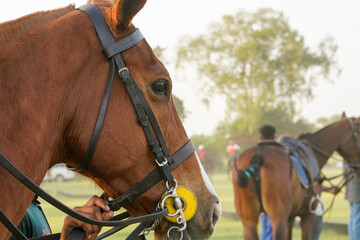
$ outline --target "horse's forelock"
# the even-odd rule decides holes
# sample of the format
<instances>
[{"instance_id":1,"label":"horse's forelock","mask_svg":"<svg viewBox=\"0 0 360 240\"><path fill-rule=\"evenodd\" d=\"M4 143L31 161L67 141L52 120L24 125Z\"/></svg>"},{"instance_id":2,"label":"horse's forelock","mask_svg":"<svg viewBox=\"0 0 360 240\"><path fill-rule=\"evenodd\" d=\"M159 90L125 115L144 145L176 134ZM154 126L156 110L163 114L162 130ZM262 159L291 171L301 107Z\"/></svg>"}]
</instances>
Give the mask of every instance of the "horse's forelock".
<instances>
[{"instance_id":1,"label":"horse's forelock","mask_svg":"<svg viewBox=\"0 0 360 240\"><path fill-rule=\"evenodd\" d=\"M8 41L18 36L39 25L49 22L58 18L74 10L75 6L72 4L66 7L53 10L37 12L11 21L5 22L0 24L0 43L3 42Z\"/></svg>"}]
</instances>

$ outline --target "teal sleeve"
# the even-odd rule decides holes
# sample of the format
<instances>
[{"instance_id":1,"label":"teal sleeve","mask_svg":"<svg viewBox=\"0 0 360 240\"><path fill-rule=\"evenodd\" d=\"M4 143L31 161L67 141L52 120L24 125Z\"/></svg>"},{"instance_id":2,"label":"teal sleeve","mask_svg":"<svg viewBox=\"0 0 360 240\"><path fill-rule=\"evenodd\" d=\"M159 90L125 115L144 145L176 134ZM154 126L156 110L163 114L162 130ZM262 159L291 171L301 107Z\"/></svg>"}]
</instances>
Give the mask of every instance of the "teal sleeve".
<instances>
[{"instance_id":1,"label":"teal sleeve","mask_svg":"<svg viewBox=\"0 0 360 240\"><path fill-rule=\"evenodd\" d=\"M18 226L18 228L25 236L29 238L43 236L51 234L51 232L50 227L46 218L41 208L37 202L38 201L33 201L28 208L25 215L21 221ZM9 239L11 240L15 240L17 239L13 236Z\"/></svg>"}]
</instances>

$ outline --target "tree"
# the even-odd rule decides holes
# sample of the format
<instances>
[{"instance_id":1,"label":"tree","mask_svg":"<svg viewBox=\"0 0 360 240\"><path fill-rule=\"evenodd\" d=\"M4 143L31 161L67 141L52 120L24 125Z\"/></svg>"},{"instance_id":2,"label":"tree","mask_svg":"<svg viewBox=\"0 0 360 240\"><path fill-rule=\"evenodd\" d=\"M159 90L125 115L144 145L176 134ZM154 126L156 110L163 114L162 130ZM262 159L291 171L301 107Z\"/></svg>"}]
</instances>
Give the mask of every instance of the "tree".
<instances>
[{"instance_id":1,"label":"tree","mask_svg":"<svg viewBox=\"0 0 360 240\"><path fill-rule=\"evenodd\" d=\"M193 143L197 148L200 144L204 145L208 152L208 155L212 162L215 171L221 170L221 171L225 170L227 164L226 147L228 142L228 138L227 140L224 135L220 134L215 134L211 135L193 135L191 138Z\"/></svg>"},{"instance_id":2,"label":"tree","mask_svg":"<svg viewBox=\"0 0 360 240\"><path fill-rule=\"evenodd\" d=\"M185 108L183 102L183 101L173 94L172 96L173 96L174 103L178 113L181 120L184 121L186 117L186 113ZM167 62L164 56L164 52L166 49L159 46L156 46L153 50L154 52L161 61L165 64L167 63Z\"/></svg>"},{"instance_id":3,"label":"tree","mask_svg":"<svg viewBox=\"0 0 360 240\"><path fill-rule=\"evenodd\" d=\"M182 121L184 121L187 115L186 114L185 108L183 102L183 101L173 94L173 98L175 106L177 110L179 116Z\"/></svg>"},{"instance_id":4,"label":"tree","mask_svg":"<svg viewBox=\"0 0 360 240\"><path fill-rule=\"evenodd\" d=\"M316 128L313 124L309 122L302 118L295 120L290 118L290 116L283 112L277 111L260 111L252 115L248 116L250 120L252 116L252 125L255 127L253 132L244 131L246 121L245 123L241 117L237 119L231 123L224 121L219 124L216 130L217 133L227 134L229 138L231 138L240 134L258 134L260 127L266 124L270 124L276 128L277 134L302 133L309 132L313 132Z\"/></svg>"},{"instance_id":5,"label":"tree","mask_svg":"<svg viewBox=\"0 0 360 240\"><path fill-rule=\"evenodd\" d=\"M341 114L337 114L333 115L327 118L325 117L318 118L316 121L316 124L321 128L331 124L340 120L342 119Z\"/></svg>"},{"instance_id":6,"label":"tree","mask_svg":"<svg viewBox=\"0 0 360 240\"><path fill-rule=\"evenodd\" d=\"M207 93L206 102L215 94L225 95L227 105L226 116L223 125L230 126L240 133L256 133L263 122L275 125L286 126L281 121L290 120L290 122L299 117L300 109L297 103L312 99L313 95L312 88L323 78L328 79L334 71L337 75L339 71L335 57L337 46L331 37L325 38L314 52L306 45L303 37L295 30L291 29L287 20L281 12L277 12L270 9L261 9L254 13L240 12L232 16L228 15L224 16L221 22L212 24L209 31L206 35L200 35L196 37L184 37L181 41L177 56L177 67L181 67L187 64L195 65L200 78L204 80L202 90ZM272 122L267 121L270 116Z\"/></svg>"}]
</instances>

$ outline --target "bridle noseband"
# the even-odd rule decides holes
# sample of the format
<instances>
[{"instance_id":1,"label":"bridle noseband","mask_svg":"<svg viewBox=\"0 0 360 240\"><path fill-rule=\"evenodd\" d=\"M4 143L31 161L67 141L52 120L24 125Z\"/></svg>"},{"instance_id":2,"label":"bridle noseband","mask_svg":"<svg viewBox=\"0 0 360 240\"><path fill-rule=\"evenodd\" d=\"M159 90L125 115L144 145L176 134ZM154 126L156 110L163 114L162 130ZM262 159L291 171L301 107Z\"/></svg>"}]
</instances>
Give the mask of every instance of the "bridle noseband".
<instances>
[{"instance_id":1,"label":"bridle noseband","mask_svg":"<svg viewBox=\"0 0 360 240\"><path fill-rule=\"evenodd\" d=\"M143 130L149 145L154 155L157 166L153 171L123 195L111 201L105 196L104 197L111 209L115 211L128 204L162 180L165 181L167 190L163 197L166 198L174 198L175 203L180 201L176 193L177 183L170 172L177 167L194 153L195 149L190 140L179 149L175 154L171 155L168 149L156 118L149 104L136 84L130 74L120 54L139 43L144 38L139 29L117 42L115 40L103 16L98 8L91 4L87 4L79 8L79 9L87 13L93 24L98 37L103 47L103 51L110 64L109 74L99 112L91 138L84 159L80 165L72 170L78 172L85 170L93 157L103 124L110 96L116 65L120 78L125 86L137 115L137 119ZM164 201L159 200L158 206L153 213L142 216L130 218L127 212L117 215L110 221L99 221L88 218L74 211L55 199L40 188L16 168L5 156L0 153L0 164L19 181L36 194L57 208L71 216L85 222L96 225L103 226L115 226L107 232L97 237L97 239L102 239L126 227L131 224L141 223L126 239L144 239L146 238L137 236L146 229L153 230L161 219L170 213L164 204L159 204ZM183 236L183 232L186 228L186 221L182 212L181 204L177 207L178 223L182 227L174 226L168 230L168 237L172 230L177 229ZM26 239L17 229L0 209L0 219L9 230L20 239ZM150 224L156 222L149 228Z\"/></svg>"}]
</instances>

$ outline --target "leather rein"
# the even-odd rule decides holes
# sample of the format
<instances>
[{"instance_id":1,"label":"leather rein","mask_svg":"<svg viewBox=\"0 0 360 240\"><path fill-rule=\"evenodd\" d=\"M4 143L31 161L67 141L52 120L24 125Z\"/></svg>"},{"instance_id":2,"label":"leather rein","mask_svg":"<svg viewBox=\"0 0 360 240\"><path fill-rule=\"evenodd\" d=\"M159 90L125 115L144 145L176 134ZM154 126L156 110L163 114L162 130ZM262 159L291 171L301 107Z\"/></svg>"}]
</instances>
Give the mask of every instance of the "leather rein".
<instances>
[{"instance_id":1,"label":"leather rein","mask_svg":"<svg viewBox=\"0 0 360 240\"><path fill-rule=\"evenodd\" d=\"M95 125L84 159L80 165L72 170L76 172L80 172L86 169L93 157L105 117L115 72L115 66L117 67L119 75L129 95L136 113L139 124L141 125L149 145L154 155L158 167L128 191L119 197L110 201L105 195L104 197L112 211L116 211L128 204L162 180L165 181L167 190L164 196L177 198L176 189L178 184L170 172L178 166L194 153L195 148L190 140L179 149L175 154L171 155L170 154L155 116L150 106L128 71L121 56L121 53L136 45L144 38L139 29L117 42L115 40L103 16L98 8L91 4L87 4L80 7L79 9L87 13L93 24L98 37L103 47L103 51L110 64L109 76L106 85L98 116ZM33 182L15 167L4 155L0 153L0 164L14 177L37 195L55 207L67 214L81 221L95 225L102 226L110 226L115 227L97 237L97 239L102 239L132 224L140 223L138 227L126 238L127 240L136 239L146 239L143 234L139 236L140 233L154 229L162 218L170 214L166 206L160 204L160 199L158 206L153 213L136 217L132 217L126 212L120 214L114 217L109 221L100 221L89 218L76 212L60 202L47 193ZM7 217L0 208L0 220L18 239L23 240L27 239ZM181 232L181 237L186 227L186 222L182 213L182 209L178 209L179 215L179 219L178 223L183 227L172 227L168 232L168 238L171 229L174 228ZM79 234L78 237L83 238L85 234L82 229L73 231L73 232ZM59 238L59 234L41 237L41 239L53 239L50 237L56 235L55 238ZM73 234L72 239L77 239Z\"/></svg>"}]
</instances>

